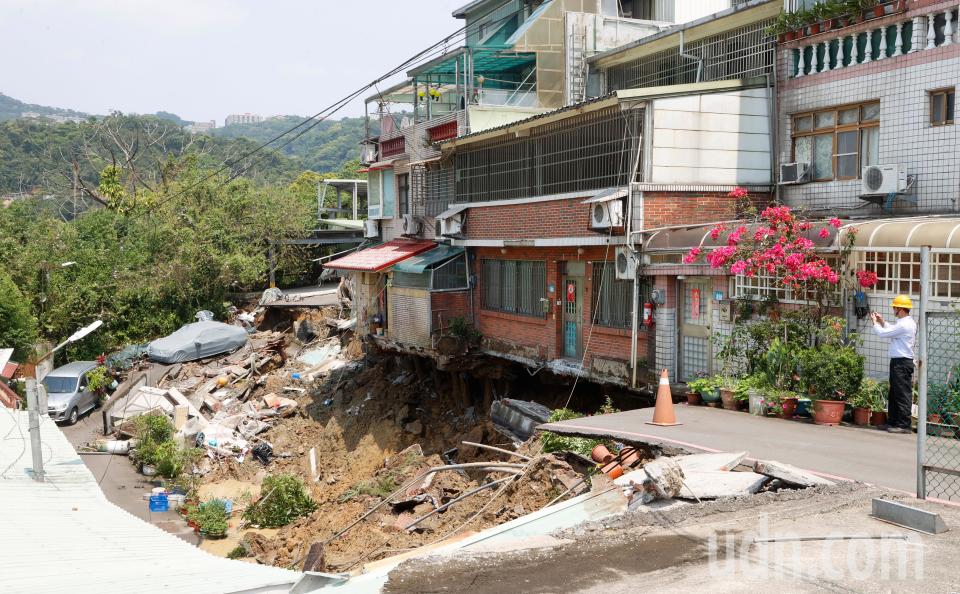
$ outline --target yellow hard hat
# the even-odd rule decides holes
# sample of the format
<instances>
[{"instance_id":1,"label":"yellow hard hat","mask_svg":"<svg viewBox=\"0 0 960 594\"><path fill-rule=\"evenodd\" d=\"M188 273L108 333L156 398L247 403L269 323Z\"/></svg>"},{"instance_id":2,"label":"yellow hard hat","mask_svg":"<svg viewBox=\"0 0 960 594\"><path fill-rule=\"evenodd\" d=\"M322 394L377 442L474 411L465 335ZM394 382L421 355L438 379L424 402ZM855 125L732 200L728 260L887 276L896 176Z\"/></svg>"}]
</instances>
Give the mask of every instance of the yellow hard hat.
<instances>
[{"instance_id":1,"label":"yellow hard hat","mask_svg":"<svg viewBox=\"0 0 960 594\"><path fill-rule=\"evenodd\" d=\"M908 296L904 295L898 295L893 299L892 303L892 307L897 308L912 309L913 305L911 300Z\"/></svg>"}]
</instances>

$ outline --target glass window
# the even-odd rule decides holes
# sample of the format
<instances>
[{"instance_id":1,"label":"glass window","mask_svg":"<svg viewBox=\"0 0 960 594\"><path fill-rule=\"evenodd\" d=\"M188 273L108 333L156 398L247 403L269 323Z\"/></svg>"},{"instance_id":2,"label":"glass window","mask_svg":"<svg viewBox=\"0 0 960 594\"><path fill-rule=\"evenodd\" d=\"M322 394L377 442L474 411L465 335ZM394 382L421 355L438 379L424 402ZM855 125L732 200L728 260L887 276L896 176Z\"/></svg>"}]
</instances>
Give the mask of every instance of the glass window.
<instances>
[{"instance_id":1,"label":"glass window","mask_svg":"<svg viewBox=\"0 0 960 594\"><path fill-rule=\"evenodd\" d=\"M812 130L813 124L813 117L808 115L806 116L795 117L795 131L800 132L807 132Z\"/></svg>"},{"instance_id":2,"label":"glass window","mask_svg":"<svg viewBox=\"0 0 960 594\"><path fill-rule=\"evenodd\" d=\"M397 191L399 211L398 216L410 213L409 208L409 174L400 174L396 176L397 178Z\"/></svg>"},{"instance_id":3,"label":"glass window","mask_svg":"<svg viewBox=\"0 0 960 594\"><path fill-rule=\"evenodd\" d=\"M856 108L849 109L844 109L839 112L839 122L841 125L852 124L856 124L859 120L859 110Z\"/></svg>"},{"instance_id":4,"label":"glass window","mask_svg":"<svg viewBox=\"0 0 960 594\"><path fill-rule=\"evenodd\" d=\"M48 393L71 393L77 390L78 382L77 378L73 377L48 376L43 379L43 383L46 388Z\"/></svg>"},{"instance_id":5,"label":"glass window","mask_svg":"<svg viewBox=\"0 0 960 594\"><path fill-rule=\"evenodd\" d=\"M930 123L933 125L945 125L954 123L955 117L955 90L953 89L935 91L930 93Z\"/></svg>"},{"instance_id":6,"label":"glass window","mask_svg":"<svg viewBox=\"0 0 960 594\"><path fill-rule=\"evenodd\" d=\"M880 115L880 104L877 102L873 103L862 105L862 110L861 121L874 121L879 119Z\"/></svg>"},{"instance_id":7,"label":"glass window","mask_svg":"<svg viewBox=\"0 0 960 594\"><path fill-rule=\"evenodd\" d=\"M811 163L812 161L811 154L812 140L812 136L807 136L803 137L795 138L794 151L794 158L796 162Z\"/></svg>"},{"instance_id":8,"label":"glass window","mask_svg":"<svg viewBox=\"0 0 960 594\"><path fill-rule=\"evenodd\" d=\"M835 124L835 120L836 112L830 111L826 112L816 113L815 118L816 128L819 129L833 127Z\"/></svg>"},{"instance_id":9,"label":"glass window","mask_svg":"<svg viewBox=\"0 0 960 594\"><path fill-rule=\"evenodd\" d=\"M546 269L544 261L521 261L484 259L481 266L482 274L480 279L484 309L500 311L541 318L545 316L544 302L546 302Z\"/></svg>"},{"instance_id":10,"label":"glass window","mask_svg":"<svg viewBox=\"0 0 960 594\"><path fill-rule=\"evenodd\" d=\"M861 132L861 168L879 164L879 127L873 127L863 128Z\"/></svg>"},{"instance_id":11,"label":"glass window","mask_svg":"<svg viewBox=\"0 0 960 594\"><path fill-rule=\"evenodd\" d=\"M839 178L850 179L858 177L858 132L855 130L837 133L837 153L836 157L837 177Z\"/></svg>"},{"instance_id":12,"label":"glass window","mask_svg":"<svg viewBox=\"0 0 960 594\"><path fill-rule=\"evenodd\" d=\"M833 134L813 136L813 158L812 162L813 172L813 178L820 180L833 178Z\"/></svg>"}]
</instances>

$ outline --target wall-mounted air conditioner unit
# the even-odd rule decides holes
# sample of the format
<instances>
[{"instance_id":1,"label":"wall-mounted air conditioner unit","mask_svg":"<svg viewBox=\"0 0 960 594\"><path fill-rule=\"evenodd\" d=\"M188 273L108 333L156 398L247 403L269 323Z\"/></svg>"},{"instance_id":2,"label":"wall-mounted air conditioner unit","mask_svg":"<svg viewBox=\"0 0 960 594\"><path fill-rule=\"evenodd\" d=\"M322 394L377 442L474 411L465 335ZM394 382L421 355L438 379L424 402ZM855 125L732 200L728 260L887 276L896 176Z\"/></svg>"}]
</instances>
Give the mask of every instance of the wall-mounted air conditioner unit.
<instances>
[{"instance_id":1,"label":"wall-mounted air conditioner unit","mask_svg":"<svg viewBox=\"0 0 960 594\"><path fill-rule=\"evenodd\" d=\"M438 230L438 235L445 236L459 236L462 232L462 214L458 214L445 218L437 220Z\"/></svg>"},{"instance_id":2,"label":"wall-mounted air conditioner unit","mask_svg":"<svg viewBox=\"0 0 960 594\"><path fill-rule=\"evenodd\" d=\"M375 238L379 236L379 226L377 220L364 220L364 238Z\"/></svg>"},{"instance_id":3,"label":"wall-mounted air conditioner unit","mask_svg":"<svg viewBox=\"0 0 960 594\"><path fill-rule=\"evenodd\" d=\"M373 143L364 143L360 145L361 147L361 155L360 159L362 164L370 164L375 162L377 158L377 145Z\"/></svg>"},{"instance_id":4,"label":"wall-mounted air conditioner unit","mask_svg":"<svg viewBox=\"0 0 960 594\"><path fill-rule=\"evenodd\" d=\"M905 168L899 164L892 165L873 165L863 168L861 179L862 184L861 195L879 195L903 192L908 188L908 177Z\"/></svg>"},{"instance_id":5,"label":"wall-mounted air conditioner unit","mask_svg":"<svg viewBox=\"0 0 960 594\"><path fill-rule=\"evenodd\" d=\"M630 248L625 246L618 246L616 250L615 269L616 267L616 278L619 280L632 280L635 278L637 269L637 258Z\"/></svg>"},{"instance_id":6,"label":"wall-mounted air conditioner unit","mask_svg":"<svg viewBox=\"0 0 960 594\"><path fill-rule=\"evenodd\" d=\"M811 173L810 164L805 162L797 162L793 163L782 163L780 166L780 185L786 185L797 184L810 181Z\"/></svg>"},{"instance_id":7,"label":"wall-mounted air conditioner unit","mask_svg":"<svg viewBox=\"0 0 960 594\"><path fill-rule=\"evenodd\" d=\"M607 201L595 203L591 205L591 229L609 229L612 227L624 227L623 202L620 198Z\"/></svg>"},{"instance_id":8,"label":"wall-mounted air conditioner unit","mask_svg":"<svg viewBox=\"0 0 960 594\"><path fill-rule=\"evenodd\" d=\"M402 218L401 228L402 230L402 234L406 236L414 236L420 234L421 224L419 218L409 214L404 214Z\"/></svg>"}]
</instances>

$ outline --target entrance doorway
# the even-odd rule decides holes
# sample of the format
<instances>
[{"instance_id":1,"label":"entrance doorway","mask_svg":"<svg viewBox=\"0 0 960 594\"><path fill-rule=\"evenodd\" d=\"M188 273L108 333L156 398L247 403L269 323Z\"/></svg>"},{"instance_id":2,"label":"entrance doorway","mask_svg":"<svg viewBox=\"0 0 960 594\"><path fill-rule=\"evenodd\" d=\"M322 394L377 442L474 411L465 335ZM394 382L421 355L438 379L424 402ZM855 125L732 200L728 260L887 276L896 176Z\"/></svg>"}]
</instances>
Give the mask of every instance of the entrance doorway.
<instances>
[{"instance_id":1,"label":"entrance doorway","mask_svg":"<svg viewBox=\"0 0 960 594\"><path fill-rule=\"evenodd\" d=\"M565 262L561 296L563 313L562 320L562 338L563 346L562 351L565 358L578 359L582 357L583 297L583 290L585 274L585 263L581 261Z\"/></svg>"},{"instance_id":2,"label":"entrance doorway","mask_svg":"<svg viewBox=\"0 0 960 594\"><path fill-rule=\"evenodd\" d=\"M710 374L712 366L711 323L712 310L710 296L711 278L695 277L679 281L680 312L678 344L679 362L679 379L684 382L702 375Z\"/></svg>"}]
</instances>

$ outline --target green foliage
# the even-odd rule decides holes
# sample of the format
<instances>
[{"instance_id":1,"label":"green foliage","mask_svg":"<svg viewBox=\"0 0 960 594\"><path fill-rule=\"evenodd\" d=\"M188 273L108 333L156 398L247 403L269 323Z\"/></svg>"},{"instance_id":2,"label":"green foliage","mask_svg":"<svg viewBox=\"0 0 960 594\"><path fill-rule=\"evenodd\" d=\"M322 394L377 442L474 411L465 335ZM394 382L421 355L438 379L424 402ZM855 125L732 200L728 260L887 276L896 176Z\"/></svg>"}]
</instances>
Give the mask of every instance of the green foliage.
<instances>
[{"instance_id":1,"label":"green foliage","mask_svg":"<svg viewBox=\"0 0 960 594\"><path fill-rule=\"evenodd\" d=\"M154 466L160 476L172 479L178 478L186 468L199 454L199 450L193 449L185 449L173 440L174 427L169 418L162 414L147 414L134 418L134 426L138 441L133 457L133 461L138 464Z\"/></svg>"},{"instance_id":2,"label":"green foliage","mask_svg":"<svg viewBox=\"0 0 960 594\"><path fill-rule=\"evenodd\" d=\"M849 396L855 395L860 388L864 373L864 357L856 352L852 346L840 346L829 344L803 350L799 353L801 382L817 399L830 400L844 400Z\"/></svg>"},{"instance_id":3,"label":"green foliage","mask_svg":"<svg viewBox=\"0 0 960 594\"><path fill-rule=\"evenodd\" d=\"M767 391L769 386L764 375L760 374L753 374L738 380L733 390L734 396L737 400L745 401L749 400L749 396L750 390L756 390Z\"/></svg>"},{"instance_id":4,"label":"green foliage","mask_svg":"<svg viewBox=\"0 0 960 594\"><path fill-rule=\"evenodd\" d=\"M0 92L0 122L10 120L21 118L24 112L34 112L46 117L53 116L63 116L85 118L90 116L84 113L66 109L57 108L34 104L28 104L8 96Z\"/></svg>"},{"instance_id":5,"label":"green foliage","mask_svg":"<svg viewBox=\"0 0 960 594\"><path fill-rule=\"evenodd\" d=\"M700 394L713 392L718 386L715 378L711 377L698 377L698 378L691 380L687 383L688 388L691 392L700 393Z\"/></svg>"},{"instance_id":6,"label":"green foliage","mask_svg":"<svg viewBox=\"0 0 960 594\"><path fill-rule=\"evenodd\" d=\"M544 430L541 434L541 442L544 452L548 453L560 451L567 451L574 452L589 458L594 447L605 442L587 438L563 436ZM549 422L555 422L579 418L585 415L567 408L554 409L549 418ZM616 413L620 411L612 406L612 402L609 397L597 412L596 415Z\"/></svg>"},{"instance_id":7,"label":"green foliage","mask_svg":"<svg viewBox=\"0 0 960 594\"><path fill-rule=\"evenodd\" d=\"M312 513L318 505L311 497L301 479L291 474L268 475L263 481L261 491L264 495L245 510L243 517L247 522L263 527L280 527L288 524L296 518Z\"/></svg>"},{"instance_id":8,"label":"green foliage","mask_svg":"<svg viewBox=\"0 0 960 594\"><path fill-rule=\"evenodd\" d=\"M205 502L202 502L188 513L188 519L194 522L207 534L213 536L221 536L226 533L228 526L228 516L226 512L226 502L221 499L212 499Z\"/></svg>"},{"instance_id":9,"label":"green foliage","mask_svg":"<svg viewBox=\"0 0 960 594\"><path fill-rule=\"evenodd\" d=\"M88 385L88 389L102 397L107 387L113 382L113 378L109 373L106 367L101 365L87 373Z\"/></svg>"},{"instance_id":10,"label":"green foliage","mask_svg":"<svg viewBox=\"0 0 960 594\"><path fill-rule=\"evenodd\" d=\"M867 408L874 412L887 411L887 404L888 382L879 382L871 378L863 378L859 390L847 401L854 407Z\"/></svg>"},{"instance_id":11,"label":"green foliage","mask_svg":"<svg viewBox=\"0 0 960 594\"><path fill-rule=\"evenodd\" d=\"M248 552L246 547L242 543L231 549L227 554L227 559L240 559L249 556L249 552Z\"/></svg>"},{"instance_id":12,"label":"green foliage","mask_svg":"<svg viewBox=\"0 0 960 594\"><path fill-rule=\"evenodd\" d=\"M449 329L450 334L455 337L471 342L479 340L482 336L480 332L463 316L459 316L451 319Z\"/></svg>"},{"instance_id":13,"label":"green foliage","mask_svg":"<svg viewBox=\"0 0 960 594\"><path fill-rule=\"evenodd\" d=\"M14 348L14 356L17 360L25 361L33 351L33 346L38 338L37 325L36 321L31 314L29 301L21 292L2 265L0 265L0 347Z\"/></svg>"},{"instance_id":14,"label":"green foliage","mask_svg":"<svg viewBox=\"0 0 960 594\"><path fill-rule=\"evenodd\" d=\"M382 499L387 497L395 491L399 486L396 475L390 472L359 483L349 488L340 498L340 502L345 502L361 496L368 496L377 497Z\"/></svg>"},{"instance_id":15,"label":"green foliage","mask_svg":"<svg viewBox=\"0 0 960 594\"><path fill-rule=\"evenodd\" d=\"M166 441L171 440L174 432L173 424L167 416L159 413L140 415L134 419L134 426L136 435L140 444L149 443L160 443Z\"/></svg>"}]
</instances>

